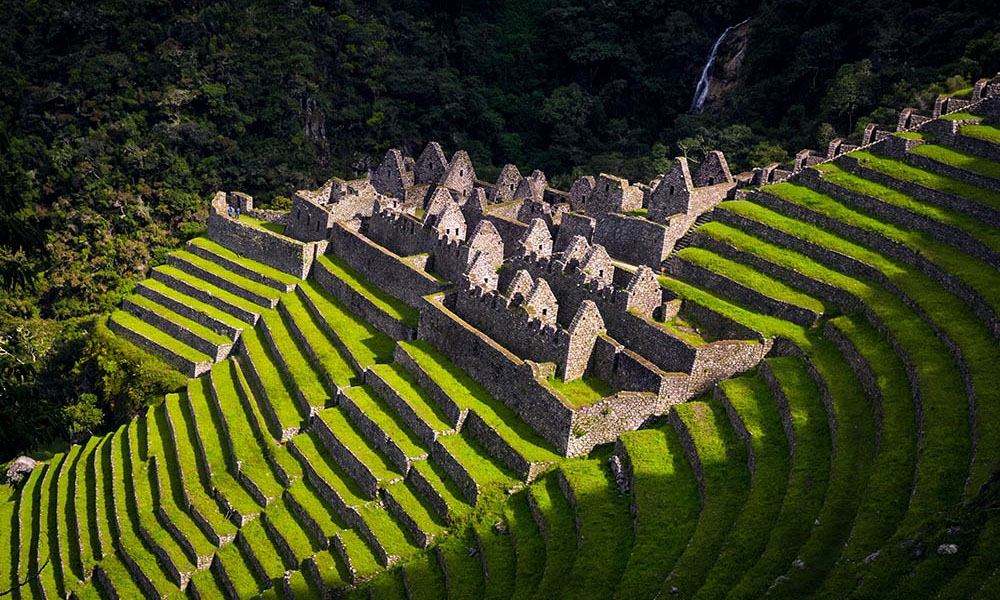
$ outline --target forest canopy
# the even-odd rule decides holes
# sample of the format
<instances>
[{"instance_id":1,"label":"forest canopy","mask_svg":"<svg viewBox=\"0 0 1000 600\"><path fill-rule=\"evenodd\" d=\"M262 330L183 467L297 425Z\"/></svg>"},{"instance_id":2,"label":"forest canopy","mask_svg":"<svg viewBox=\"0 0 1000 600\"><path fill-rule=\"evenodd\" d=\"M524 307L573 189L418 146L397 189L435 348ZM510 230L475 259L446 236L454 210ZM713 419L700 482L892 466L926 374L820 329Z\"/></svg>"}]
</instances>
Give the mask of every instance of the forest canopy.
<instances>
[{"instance_id":1,"label":"forest canopy","mask_svg":"<svg viewBox=\"0 0 1000 600\"><path fill-rule=\"evenodd\" d=\"M94 315L108 311L175 246L203 231L208 197L217 190L240 190L280 207L296 189L313 188L331 176L364 175L390 146L414 152L433 139L450 152L466 148L483 178L494 178L504 163L545 171L553 185L566 189L578 175L608 172L645 182L664 170L672 156L683 154L697 160L709 150L723 149L736 171L782 159L805 147L820 147L835 136L855 135L870 121L893 123L897 110L907 105L927 108L939 92L959 90L1000 69L1000 18L991 2L936 2L773 0L688 2L619 0L403 1L1 0L0 42L0 432L30 413L34 423L17 434L0 433L0 457L46 441L118 422L170 387L172 378L115 345ZM743 49L736 80L700 114L690 114L692 96L709 50L723 29L746 19L750 21L733 42ZM111 364L134 370L136 389L116 389ZM737 51L732 46L719 52L730 60Z\"/></svg>"}]
</instances>

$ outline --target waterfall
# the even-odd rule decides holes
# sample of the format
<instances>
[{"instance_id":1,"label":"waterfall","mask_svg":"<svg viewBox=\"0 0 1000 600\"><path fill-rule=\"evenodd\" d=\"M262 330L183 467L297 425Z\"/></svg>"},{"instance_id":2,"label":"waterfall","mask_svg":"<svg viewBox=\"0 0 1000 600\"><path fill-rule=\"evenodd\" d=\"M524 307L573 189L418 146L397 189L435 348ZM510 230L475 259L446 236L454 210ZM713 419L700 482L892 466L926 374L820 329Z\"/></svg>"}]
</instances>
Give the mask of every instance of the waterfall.
<instances>
[{"instance_id":1,"label":"waterfall","mask_svg":"<svg viewBox=\"0 0 1000 600\"><path fill-rule=\"evenodd\" d=\"M732 30L743 25L751 19L748 18L737 24L727 27L714 43L702 72L696 88L691 108L692 113L701 113L703 110L703 105L707 96L709 84L711 80L710 73L715 61L718 49L725 38Z\"/></svg>"}]
</instances>

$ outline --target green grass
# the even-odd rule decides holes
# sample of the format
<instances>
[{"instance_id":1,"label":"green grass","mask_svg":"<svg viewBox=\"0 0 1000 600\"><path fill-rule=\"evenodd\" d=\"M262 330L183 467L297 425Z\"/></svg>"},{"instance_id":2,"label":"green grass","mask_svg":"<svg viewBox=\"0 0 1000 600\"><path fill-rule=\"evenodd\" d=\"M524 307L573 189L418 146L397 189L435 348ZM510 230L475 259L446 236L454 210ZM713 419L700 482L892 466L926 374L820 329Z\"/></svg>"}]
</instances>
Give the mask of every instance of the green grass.
<instances>
[{"instance_id":1,"label":"green grass","mask_svg":"<svg viewBox=\"0 0 1000 600\"><path fill-rule=\"evenodd\" d=\"M480 487L481 494L493 492L501 495L518 483L518 479L504 467L494 462L485 449L475 441L467 438L461 434L439 436L438 441L449 451L468 472Z\"/></svg>"},{"instance_id":2,"label":"green grass","mask_svg":"<svg viewBox=\"0 0 1000 600\"><path fill-rule=\"evenodd\" d=\"M292 285L299 283L301 280L294 276L259 262L245 258L205 237L200 237L189 240L189 244L197 246L221 257L239 264L244 267L283 284Z\"/></svg>"},{"instance_id":3,"label":"green grass","mask_svg":"<svg viewBox=\"0 0 1000 600\"><path fill-rule=\"evenodd\" d=\"M770 358L767 363L786 396L794 434L795 444L792 469L781 509L771 528L766 547L756 564L742 574L742 579L728 593L734 598L759 598L794 559L798 549L808 537L822 505L829 475L831 445L826 413L815 384L808 374L806 364L797 358Z\"/></svg>"},{"instance_id":4,"label":"green grass","mask_svg":"<svg viewBox=\"0 0 1000 600\"><path fill-rule=\"evenodd\" d=\"M345 548L352 565L359 577L367 577L372 575L382 569L373 553L356 529L351 528L343 531L339 535Z\"/></svg>"},{"instance_id":5,"label":"green grass","mask_svg":"<svg viewBox=\"0 0 1000 600\"><path fill-rule=\"evenodd\" d=\"M410 542L401 526L386 510L374 504L369 504L358 509L359 513L371 531L388 554L403 557L407 557L417 550L416 546Z\"/></svg>"},{"instance_id":6,"label":"green grass","mask_svg":"<svg viewBox=\"0 0 1000 600\"><path fill-rule=\"evenodd\" d=\"M548 377L545 382L566 398L573 407L587 406L598 402L603 398L613 394L613 390L610 385L593 374L567 382L556 376Z\"/></svg>"},{"instance_id":7,"label":"green grass","mask_svg":"<svg viewBox=\"0 0 1000 600\"><path fill-rule=\"evenodd\" d=\"M633 540L628 497L619 495L615 482L605 468L605 461L594 459L564 462L560 467L572 490L577 503L576 513L579 524L580 542L569 578L564 582L563 595L568 598L593 598L599 600L611 597L628 561Z\"/></svg>"},{"instance_id":8,"label":"green grass","mask_svg":"<svg viewBox=\"0 0 1000 600\"><path fill-rule=\"evenodd\" d=\"M996 144L1000 144L1000 128L988 125L976 124L978 125L964 125L960 129L958 134L979 139Z\"/></svg>"},{"instance_id":9,"label":"green grass","mask_svg":"<svg viewBox=\"0 0 1000 600\"><path fill-rule=\"evenodd\" d=\"M280 297L281 292L271 287L243 277L216 263L184 250L177 250L170 254L175 258L192 265L203 271L224 279L230 284L259 297L273 300Z\"/></svg>"},{"instance_id":10,"label":"green grass","mask_svg":"<svg viewBox=\"0 0 1000 600\"><path fill-rule=\"evenodd\" d=\"M109 555L100 562L100 565L111 580L119 598L141 598L145 596L133 579L128 570L116 555ZM102 593L100 597L105 597Z\"/></svg>"},{"instance_id":11,"label":"green grass","mask_svg":"<svg viewBox=\"0 0 1000 600\"><path fill-rule=\"evenodd\" d=\"M183 328L187 329L196 336L212 344L219 345L231 344L232 340L218 333L199 323L185 317L144 296L134 294L127 297L128 300L139 306L147 309L161 317Z\"/></svg>"},{"instance_id":12,"label":"green grass","mask_svg":"<svg viewBox=\"0 0 1000 600\"><path fill-rule=\"evenodd\" d=\"M989 207L1000 209L1000 194L947 176L937 174L905 162L874 154L867 151L857 151L849 154L861 161L862 165L897 179L911 182L938 191L962 197Z\"/></svg>"},{"instance_id":13,"label":"green grass","mask_svg":"<svg viewBox=\"0 0 1000 600\"><path fill-rule=\"evenodd\" d=\"M801 224L797 227L805 232L806 238L859 258L884 273L924 310L961 348L975 384L979 443L977 456L971 475L969 489L977 489L1000 460L1000 445L989 440L1000 440L1000 389L996 384L993 366L1000 358L995 339L967 306L914 267L889 260L881 255L818 229ZM910 238L893 228L902 237L900 241L921 252L925 257L968 283L993 307L1000 305L996 280L999 272L947 246ZM927 417L933 414L935 424L945 420L958 428L951 431L967 431L967 421L960 406L942 400L950 394L954 397L965 397L964 388L955 380L955 373L943 373L943 380L930 376L929 383L939 391L935 397L940 398L941 414L934 408L924 411ZM927 370L949 354L935 337L927 333L930 339L921 344L914 329L896 326L897 336L904 332L910 335L911 342L900 341L918 356L910 357ZM831 216L841 213L868 228L876 228L878 224L866 216L845 212L824 195L808 199L801 196L801 190L794 189L795 201L812 206ZM880 300L876 305L869 301L869 305L881 309L881 304L890 304L891 300ZM951 436L950 445L958 443L957 436Z\"/></svg>"},{"instance_id":14,"label":"green grass","mask_svg":"<svg viewBox=\"0 0 1000 600\"><path fill-rule=\"evenodd\" d=\"M282 359L275 367L284 367L296 391L302 394L310 407L323 407L330 403L335 394L334 390L328 389L325 378L319 371L300 346L282 315L277 311L263 311L262 317L267 326L267 330Z\"/></svg>"},{"instance_id":15,"label":"green grass","mask_svg":"<svg viewBox=\"0 0 1000 600\"><path fill-rule=\"evenodd\" d=\"M546 550L545 541L537 526L528 503L528 491L523 491L514 495L506 504L504 510L505 518L511 534L516 552L515 583L512 599L527 600L533 597L543 575L542 567L546 559Z\"/></svg>"},{"instance_id":16,"label":"green grass","mask_svg":"<svg viewBox=\"0 0 1000 600\"><path fill-rule=\"evenodd\" d=\"M761 273L753 268L722 257L704 249L695 247L689 247L681 250L677 253L678 257L710 271L724 276L738 284L779 301L809 310L820 315L829 312L826 306L820 301L774 278Z\"/></svg>"},{"instance_id":17,"label":"green grass","mask_svg":"<svg viewBox=\"0 0 1000 600\"><path fill-rule=\"evenodd\" d=\"M58 560L53 560L53 566L57 571L57 579L64 593L74 581L82 578L82 571L78 568L80 555L78 539L80 535L76 520L74 487L76 483L77 468L83 448L79 445L72 445L67 453L61 465L59 474L56 480L56 497L55 512L57 539L54 549L58 554ZM4 527L4 520L0 515L0 527ZM0 542L0 557L3 556L2 542ZM7 562L0 558L0 566Z\"/></svg>"},{"instance_id":18,"label":"green grass","mask_svg":"<svg viewBox=\"0 0 1000 600\"><path fill-rule=\"evenodd\" d=\"M252 227L270 232L277 235L282 238L290 240L298 241L284 235L285 226L255 218L246 214L241 214L238 220L239 221Z\"/></svg>"},{"instance_id":19,"label":"green grass","mask_svg":"<svg viewBox=\"0 0 1000 600\"><path fill-rule=\"evenodd\" d=\"M321 550L318 542L299 522L295 517L286 500L282 498L269 504L262 518L266 518L281 537L285 540L297 559L296 564L286 564L286 568L298 568L302 560Z\"/></svg>"},{"instance_id":20,"label":"green grass","mask_svg":"<svg viewBox=\"0 0 1000 600\"><path fill-rule=\"evenodd\" d=\"M965 111L962 111L953 113L950 114L942 115L941 118L947 120L973 120L982 119L982 116L975 115L969 112Z\"/></svg>"},{"instance_id":21,"label":"green grass","mask_svg":"<svg viewBox=\"0 0 1000 600\"><path fill-rule=\"evenodd\" d=\"M140 285L185 305L190 308L213 319L220 321L236 329L248 329L251 325L229 314L195 298L178 291L155 279L150 278L142 281ZM259 311L259 307L255 306L253 312Z\"/></svg>"},{"instance_id":22,"label":"green grass","mask_svg":"<svg viewBox=\"0 0 1000 600\"><path fill-rule=\"evenodd\" d=\"M934 136L932 134L913 131L905 131L903 132L897 132L893 134L897 137L905 139L916 140L923 140L934 139Z\"/></svg>"},{"instance_id":23,"label":"green grass","mask_svg":"<svg viewBox=\"0 0 1000 600\"><path fill-rule=\"evenodd\" d=\"M262 310L261 306L233 293L223 289L170 265L161 265L154 268L154 271L158 271L170 278L180 281L192 287L207 293L219 299L222 303L236 307L250 313L257 314Z\"/></svg>"},{"instance_id":24,"label":"green grass","mask_svg":"<svg viewBox=\"0 0 1000 600\"><path fill-rule=\"evenodd\" d=\"M284 375L278 368L269 348L264 343L256 329L245 331L241 336L245 350L252 360L253 366L264 388L266 398L258 398L259 402L268 402L277 416L279 428L284 429L299 427L305 418L298 404L293 397L291 388Z\"/></svg>"},{"instance_id":25,"label":"green grass","mask_svg":"<svg viewBox=\"0 0 1000 600\"><path fill-rule=\"evenodd\" d=\"M664 583L660 593L666 595L672 587L677 587L683 596L690 598L701 585L716 559L730 530L747 498L750 486L750 475L747 465L747 448L737 438L720 403L715 400L692 402L677 405L674 409L685 424L694 442L702 468L705 484L701 516L687 546L675 565L669 578Z\"/></svg>"},{"instance_id":26,"label":"green grass","mask_svg":"<svg viewBox=\"0 0 1000 600\"><path fill-rule=\"evenodd\" d=\"M318 412L316 416L326 424L344 446L348 448L355 457L365 465L380 482L393 480L402 477L397 467L367 439L362 435L339 408L330 408Z\"/></svg>"},{"instance_id":27,"label":"green grass","mask_svg":"<svg viewBox=\"0 0 1000 600\"><path fill-rule=\"evenodd\" d=\"M404 565L407 580L415 598L434 600L445 600L447 596L447 591L444 580L444 576L437 558L434 554L425 554L416 557Z\"/></svg>"},{"instance_id":28,"label":"green grass","mask_svg":"<svg viewBox=\"0 0 1000 600\"><path fill-rule=\"evenodd\" d=\"M361 380L341 348L334 344L325 334L320 324L306 306L302 298L296 294L289 294L282 298L282 304L293 321L296 329L300 331L315 355L321 367L336 386L345 387L361 384Z\"/></svg>"},{"instance_id":29,"label":"green grass","mask_svg":"<svg viewBox=\"0 0 1000 600\"><path fill-rule=\"evenodd\" d=\"M957 501L963 487L970 449L968 436L955 433L969 430L967 409L953 399L964 397L964 384L947 362L948 351L916 316L884 293L871 292L865 299L867 303L882 315L884 321L894 332L916 366L924 401L925 431L918 484L898 536L904 536L941 510ZM994 340L968 309L916 270L875 255L865 259L888 275L961 345L977 390L977 405L990 413L998 401L993 398L996 388L987 365L999 358ZM971 480L970 490L988 474L991 465L996 463L994 444L981 444ZM995 440L997 420L992 415L982 419L989 438ZM815 229L804 236L819 243L824 233ZM833 245L842 251L853 246L835 238ZM904 473L898 473L898 479L905 479Z\"/></svg>"},{"instance_id":30,"label":"green grass","mask_svg":"<svg viewBox=\"0 0 1000 600\"><path fill-rule=\"evenodd\" d=\"M485 587L481 555L477 554L470 556L469 548L477 547L473 529L469 527L456 532L441 543L438 549L446 566L446 582L449 598L481 598Z\"/></svg>"},{"instance_id":31,"label":"green grass","mask_svg":"<svg viewBox=\"0 0 1000 600\"><path fill-rule=\"evenodd\" d=\"M506 600L512 597L515 586L517 556L509 529L498 531L493 526L497 523L506 526L501 515L496 515L495 520L479 520L473 524L482 554L482 559L487 573L483 598L490 600Z\"/></svg>"},{"instance_id":32,"label":"green grass","mask_svg":"<svg viewBox=\"0 0 1000 600\"><path fill-rule=\"evenodd\" d=\"M959 228L972 237L995 251L1000 250L1000 230L986 227L978 219L931 204L890 188L844 171L832 163L823 164L823 179L852 191L872 197L936 221Z\"/></svg>"},{"instance_id":33,"label":"green grass","mask_svg":"<svg viewBox=\"0 0 1000 600\"><path fill-rule=\"evenodd\" d=\"M191 381L188 387L188 396L187 411L182 411L182 419L189 419L186 426L192 434L200 437L206 454L205 458L211 477L211 484L220 491L233 508L243 515L257 514L261 509L258 505L231 473L228 467L236 462L229 455L225 435L217 421L218 416L212 408L209 398L211 391L209 378L204 377Z\"/></svg>"},{"instance_id":34,"label":"green grass","mask_svg":"<svg viewBox=\"0 0 1000 600\"><path fill-rule=\"evenodd\" d=\"M924 144L910 150L913 153L928 157L943 163L979 174L990 178L1000 178L1000 163L991 160L943 146L932 144Z\"/></svg>"},{"instance_id":35,"label":"green grass","mask_svg":"<svg viewBox=\"0 0 1000 600\"><path fill-rule=\"evenodd\" d=\"M473 506L466 502L457 486L440 465L430 460L423 460L414 462L411 468L417 470L445 502L448 508L449 517L454 521L460 521L473 510Z\"/></svg>"},{"instance_id":36,"label":"green grass","mask_svg":"<svg viewBox=\"0 0 1000 600\"><path fill-rule=\"evenodd\" d=\"M448 423L445 413L437 404L406 370L397 363L385 365L374 365L370 370L385 382L402 397L422 421L426 423L432 430L440 432L453 429L452 425Z\"/></svg>"},{"instance_id":37,"label":"green grass","mask_svg":"<svg viewBox=\"0 0 1000 600\"><path fill-rule=\"evenodd\" d=\"M110 319L127 329L131 330L167 349L185 359L197 363L212 361L209 356L190 347L169 335L122 310L116 310L111 314Z\"/></svg>"},{"instance_id":38,"label":"green grass","mask_svg":"<svg viewBox=\"0 0 1000 600\"><path fill-rule=\"evenodd\" d=\"M254 555L269 578L281 577L284 573L286 568L281 555L274 544L260 519L255 519L242 527L239 532L246 540L249 546L253 549Z\"/></svg>"},{"instance_id":39,"label":"green grass","mask_svg":"<svg viewBox=\"0 0 1000 600\"><path fill-rule=\"evenodd\" d=\"M854 527L850 544L845 550L844 559L849 562L859 562L882 546L902 519L908 507L916 462L917 430L915 409L904 364L883 335L865 323L855 320L837 319L833 323L851 342L874 371L882 395L883 423L880 451Z\"/></svg>"},{"instance_id":40,"label":"green grass","mask_svg":"<svg viewBox=\"0 0 1000 600\"><path fill-rule=\"evenodd\" d=\"M327 269L332 275L343 281L354 290L366 298L381 310L393 318L411 327L416 327L419 316L418 311L378 287L348 265L339 257L333 254L326 254L317 258L317 262Z\"/></svg>"},{"instance_id":41,"label":"green grass","mask_svg":"<svg viewBox=\"0 0 1000 600\"><path fill-rule=\"evenodd\" d=\"M446 527L442 521L426 503L424 499L405 480L385 486L385 491L389 493L424 533L437 537L445 533Z\"/></svg>"},{"instance_id":42,"label":"green grass","mask_svg":"<svg viewBox=\"0 0 1000 600\"><path fill-rule=\"evenodd\" d=\"M415 458L428 453L420 441L401 418L393 412L377 394L368 385L346 388L343 394L390 439L408 458Z\"/></svg>"},{"instance_id":43,"label":"green grass","mask_svg":"<svg viewBox=\"0 0 1000 600\"><path fill-rule=\"evenodd\" d=\"M310 432L296 435L291 442L306 458L319 477L333 488L348 505L355 506L364 504L366 500L353 480L332 458L315 433Z\"/></svg>"},{"instance_id":44,"label":"green grass","mask_svg":"<svg viewBox=\"0 0 1000 600\"><path fill-rule=\"evenodd\" d=\"M214 407L221 412L221 417L225 424L235 452L235 459L241 461L241 471L253 481L267 497L274 498L280 495L282 487L276 476L262 457L274 449L262 447L250 424L252 415L248 415L241 394L243 388L242 373L237 372L238 366L232 359L215 364L210 375L214 398L218 398Z\"/></svg>"},{"instance_id":45,"label":"green grass","mask_svg":"<svg viewBox=\"0 0 1000 600\"><path fill-rule=\"evenodd\" d=\"M329 589L345 587L350 581L350 575L346 567L341 558L330 551L323 551L314 555L313 560L319 572L319 576L323 586Z\"/></svg>"},{"instance_id":46,"label":"green grass","mask_svg":"<svg viewBox=\"0 0 1000 600\"><path fill-rule=\"evenodd\" d=\"M74 571L78 576L82 575L85 567L96 563L100 557L98 553L100 542L96 538L94 504L91 497L93 483L88 481L88 471L95 458L95 452L101 438L94 436L89 439L80 454L80 458L75 467L73 476L74 480L73 487L74 493L72 518L76 523L77 536L74 540L78 547L77 553L77 560L74 564Z\"/></svg>"},{"instance_id":47,"label":"green grass","mask_svg":"<svg viewBox=\"0 0 1000 600\"><path fill-rule=\"evenodd\" d=\"M530 488L530 492L547 526L547 535L545 539L545 553L544 572L536 593L536 598L552 598L560 596L568 582L577 554L577 525L572 507L563 494L554 473L550 473L534 483ZM541 563L535 568L542 568Z\"/></svg>"},{"instance_id":48,"label":"green grass","mask_svg":"<svg viewBox=\"0 0 1000 600\"><path fill-rule=\"evenodd\" d=\"M309 280L299 285L299 293L309 301L318 311L320 318L347 349L361 367L367 367L377 363L391 362L396 342L350 311L339 301L313 280Z\"/></svg>"},{"instance_id":49,"label":"green grass","mask_svg":"<svg viewBox=\"0 0 1000 600\"><path fill-rule=\"evenodd\" d=\"M417 340L410 342L400 342L400 346L448 396L460 406L474 410L485 422L498 431L501 436L522 456L532 462L555 462L560 458L542 438L518 417L506 405L496 400L478 383L425 342Z\"/></svg>"},{"instance_id":50,"label":"green grass","mask_svg":"<svg viewBox=\"0 0 1000 600\"><path fill-rule=\"evenodd\" d=\"M196 566L187 556L184 551L157 520L153 512L156 502L153 494L150 477L150 463L141 459L142 447L146 446L139 438L145 428L145 421L141 417L130 423L127 430L127 437L123 439L124 469L125 490L128 500L127 504L133 524L145 529L154 543L168 555L181 572L189 572L194 570Z\"/></svg>"},{"instance_id":51,"label":"green grass","mask_svg":"<svg viewBox=\"0 0 1000 600\"><path fill-rule=\"evenodd\" d=\"M236 544L228 544L218 551L217 557L221 562L230 581L240 598L252 598L260 591L251 569L241 551Z\"/></svg>"},{"instance_id":52,"label":"green grass","mask_svg":"<svg viewBox=\"0 0 1000 600\"><path fill-rule=\"evenodd\" d=\"M128 446L124 424L113 434L109 443L104 445L103 452L106 502L105 507L108 511L108 518L117 548L124 551L138 566L161 594L177 592L177 586L168 580L155 557L137 534L137 524L135 511L129 509L129 499L134 497L128 484L133 475L126 470L124 456Z\"/></svg>"},{"instance_id":53,"label":"green grass","mask_svg":"<svg viewBox=\"0 0 1000 600\"><path fill-rule=\"evenodd\" d=\"M51 458L40 485L40 494L36 503L37 517L35 526L40 529L35 535L36 548L32 555L31 570L36 573L47 560L51 561L49 567L41 571L38 582L44 589L47 596L60 595L61 577L64 567L60 560L57 527L58 516L56 508L57 499L56 482L67 455L60 453Z\"/></svg>"},{"instance_id":54,"label":"green grass","mask_svg":"<svg viewBox=\"0 0 1000 600\"><path fill-rule=\"evenodd\" d=\"M393 568L372 581L370 585L371 593L373 598L389 600L408 600L407 592L404 584L402 569L398 568Z\"/></svg>"},{"instance_id":55,"label":"green grass","mask_svg":"<svg viewBox=\"0 0 1000 600\"><path fill-rule=\"evenodd\" d=\"M288 495L314 520L321 530L325 538L331 538L339 531L347 527L338 513L324 501L306 480L298 480L290 485L287 490Z\"/></svg>"},{"instance_id":56,"label":"green grass","mask_svg":"<svg viewBox=\"0 0 1000 600\"><path fill-rule=\"evenodd\" d=\"M235 528L220 512L217 504L208 495L201 476L196 455L194 434L189 428L177 395L168 395L165 400L166 410L162 415L172 423L176 439L166 435L163 440L165 449L168 455L172 454L177 457L178 462L175 468L172 460L168 460L168 470L174 470L171 476L171 489L186 492L186 497L202 516L206 518L216 533L222 535L235 533ZM184 506L183 497L177 504ZM165 424L160 431L166 431Z\"/></svg>"},{"instance_id":57,"label":"green grass","mask_svg":"<svg viewBox=\"0 0 1000 600\"><path fill-rule=\"evenodd\" d=\"M789 475L789 449L777 407L767 384L759 375L726 380L719 384L750 436L749 444L755 458L752 485L742 512L736 520L716 561L696 597L713 598L723 595L755 564L765 550L770 532L777 519L786 492Z\"/></svg>"},{"instance_id":58,"label":"green grass","mask_svg":"<svg viewBox=\"0 0 1000 600\"><path fill-rule=\"evenodd\" d=\"M694 475L676 433L672 427L662 425L655 428L622 433L620 439L635 474L634 485L631 491L635 521L635 539L627 564L615 595L619 598L650 598L656 595L674 563L686 546L697 523L700 510L700 500Z\"/></svg>"}]
</instances>

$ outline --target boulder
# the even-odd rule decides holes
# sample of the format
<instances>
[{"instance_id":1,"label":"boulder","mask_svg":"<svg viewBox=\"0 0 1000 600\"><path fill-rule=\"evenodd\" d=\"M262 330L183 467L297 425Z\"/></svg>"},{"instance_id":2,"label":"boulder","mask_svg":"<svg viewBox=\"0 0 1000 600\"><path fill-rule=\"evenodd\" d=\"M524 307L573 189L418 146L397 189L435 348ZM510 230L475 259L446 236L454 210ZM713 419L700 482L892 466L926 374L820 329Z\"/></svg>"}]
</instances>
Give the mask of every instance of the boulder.
<instances>
[{"instance_id":1,"label":"boulder","mask_svg":"<svg viewBox=\"0 0 1000 600\"><path fill-rule=\"evenodd\" d=\"M11 463L6 474L6 480L8 484L18 484L28 477L38 463L29 457L25 456L20 456Z\"/></svg>"}]
</instances>

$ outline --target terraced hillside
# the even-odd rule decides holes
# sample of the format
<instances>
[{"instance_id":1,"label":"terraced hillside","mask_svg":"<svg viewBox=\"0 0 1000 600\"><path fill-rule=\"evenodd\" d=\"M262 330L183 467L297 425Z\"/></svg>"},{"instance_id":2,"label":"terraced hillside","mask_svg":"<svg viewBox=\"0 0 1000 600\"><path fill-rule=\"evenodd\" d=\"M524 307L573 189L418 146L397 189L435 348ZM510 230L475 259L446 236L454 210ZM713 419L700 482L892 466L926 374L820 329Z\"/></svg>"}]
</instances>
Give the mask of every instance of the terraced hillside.
<instances>
[{"instance_id":1,"label":"terraced hillside","mask_svg":"<svg viewBox=\"0 0 1000 600\"><path fill-rule=\"evenodd\" d=\"M189 597L524 598L995 597L1000 586L995 482L1000 456L1000 132L970 104L965 112L923 122L919 131L902 132L713 207L676 246L659 278L665 306L678 298L767 337L771 352L757 366L580 458L565 460L507 406L425 340L413 339L421 320L414 307L370 280L344 258L328 252L313 264L314 279L300 280L202 238L170 257L110 319L113 329L202 377L113 434L76 446L35 469L20 489L0 489L0 518L11 535L0 544L0 590L15 587L14 597ZM429 274L421 286L441 284Z\"/></svg>"},{"instance_id":2,"label":"terraced hillside","mask_svg":"<svg viewBox=\"0 0 1000 600\"><path fill-rule=\"evenodd\" d=\"M262 593L317 596L364 579L403 558L420 555L453 524L469 522L485 510L497 511L503 496L559 457L505 407L428 345L415 341L398 343L363 321L316 281L303 281L238 256L207 239L198 239L170 257L110 318L111 327L140 344L178 358L206 374L112 435L75 447L35 470L18 494L4 492L2 517L12 536L4 536L0 587L28 580L14 597L254 597ZM478 431L499 438L520 460L513 469L487 452ZM473 420L486 425L472 430L462 425Z\"/></svg>"},{"instance_id":3,"label":"terraced hillside","mask_svg":"<svg viewBox=\"0 0 1000 600\"><path fill-rule=\"evenodd\" d=\"M470 526L467 554L442 552L432 583L408 581L404 562L394 597L422 598L425 589L449 588L461 577L469 591L453 597L620 598L896 597L992 598L997 588L995 475L1000 464L1000 346L997 243L1000 201L1000 131L972 111L942 119L958 123L954 137L911 132L820 164L789 179L716 206L681 243L667 262L661 284L678 297L701 304L777 339L770 356L755 372L721 383L710 397L675 406L658 425L620 435L612 461L624 467L617 482L605 454L567 463L512 497L503 516L486 535ZM362 587L355 597L383 597L390 573ZM891 149L896 140L909 140L904 155ZM502 559L487 549L502 545ZM467 564L475 552L483 564Z\"/></svg>"}]
</instances>

